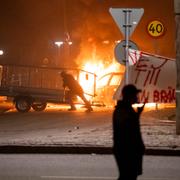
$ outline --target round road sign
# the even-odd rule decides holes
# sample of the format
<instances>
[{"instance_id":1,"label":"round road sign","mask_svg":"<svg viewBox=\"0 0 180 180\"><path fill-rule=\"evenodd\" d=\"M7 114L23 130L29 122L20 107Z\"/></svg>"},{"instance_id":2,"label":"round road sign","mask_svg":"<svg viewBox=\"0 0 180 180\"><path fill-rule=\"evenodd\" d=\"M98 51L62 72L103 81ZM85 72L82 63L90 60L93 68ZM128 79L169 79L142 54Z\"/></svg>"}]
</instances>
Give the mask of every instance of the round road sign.
<instances>
[{"instance_id":1,"label":"round road sign","mask_svg":"<svg viewBox=\"0 0 180 180\"><path fill-rule=\"evenodd\" d=\"M125 51L126 41L124 40L122 41L116 45L116 46L114 50L115 59L121 64L124 65L126 64L126 54L125 56L126 52ZM129 41L129 48L132 49L138 50L138 46L132 41Z\"/></svg>"},{"instance_id":2,"label":"round road sign","mask_svg":"<svg viewBox=\"0 0 180 180\"><path fill-rule=\"evenodd\" d=\"M150 36L154 38L158 38L163 35L164 35L165 31L165 30L164 26L162 22L158 20L154 20L150 22L149 22L147 26L147 31Z\"/></svg>"}]
</instances>

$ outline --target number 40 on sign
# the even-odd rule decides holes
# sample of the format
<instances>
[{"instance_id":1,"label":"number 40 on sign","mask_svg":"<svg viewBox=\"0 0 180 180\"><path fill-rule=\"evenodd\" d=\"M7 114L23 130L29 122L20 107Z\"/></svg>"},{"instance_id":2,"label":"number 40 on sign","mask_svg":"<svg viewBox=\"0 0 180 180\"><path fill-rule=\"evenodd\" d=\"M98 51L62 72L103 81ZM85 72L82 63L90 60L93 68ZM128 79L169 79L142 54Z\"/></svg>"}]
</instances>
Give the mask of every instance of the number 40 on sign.
<instances>
[{"instance_id":1,"label":"number 40 on sign","mask_svg":"<svg viewBox=\"0 0 180 180\"><path fill-rule=\"evenodd\" d=\"M147 30L149 35L155 38L161 37L163 34L164 36L165 30L164 26L162 22L158 20L154 20L150 22L149 22L147 26Z\"/></svg>"}]
</instances>

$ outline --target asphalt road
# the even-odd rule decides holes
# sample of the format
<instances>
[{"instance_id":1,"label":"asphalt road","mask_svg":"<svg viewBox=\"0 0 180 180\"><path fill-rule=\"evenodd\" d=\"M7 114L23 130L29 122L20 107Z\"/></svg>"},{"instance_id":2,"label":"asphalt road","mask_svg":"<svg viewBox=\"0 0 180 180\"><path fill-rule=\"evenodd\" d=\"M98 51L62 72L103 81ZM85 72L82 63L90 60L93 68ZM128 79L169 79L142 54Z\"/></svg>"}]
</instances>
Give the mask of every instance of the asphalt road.
<instances>
[{"instance_id":1,"label":"asphalt road","mask_svg":"<svg viewBox=\"0 0 180 180\"><path fill-rule=\"evenodd\" d=\"M36 112L32 111L28 113L19 113L15 111L5 113L0 115L0 144L12 144L10 145L18 144L22 145L31 144L55 144L66 143L66 138L72 136L73 140L75 132L78 137L78 133L84 133L95 130L99 128L107 127L111 127L112 111L104 111L106 112L100 110L89 113L84 112L86 108L79 109L75 112L70 112L66 109L69 107L62 108L58 106L53 109L49 109L44 112ZM74 143L74 140L70 141Z\"/></svg>"},{"instance_id":2,"label":"asphalt road","mask_svg":"<svg viewBox=\"0 0 180 180\"><path fill-rule=\"evenodd\" d=\"M7 146L19 146L23 147L28 146L60 146L97 147L112 147L112 108L100 107L94 107L94 111L90 113L86 113L84 108L80 108L75 112L68 112L68 106L54 106L52 107L48 107L46 111L42 112L36 112L32 111L28 113L19 113L13 110L5 113L0 113L0 147ZM171 147L169 148L179 147L180 140L178 136L175 135L175 122L173 121L162 122L162 119L151 118L144 116L141 120L143 137L147 147L164 147L162 148ZM10 152L14 152L13 148ZM42 151L37 151L40 153Z\"/></svg>"},{"instance_id":3,"label":"asphalt road","mask_svg":"<svg viewBox=\"0 0 180 180\"><path fill-rule=\"evenodd\" d=\"M32 111L28 113L21 113L14 111L15 110L9 112L0 114L0 125L1 129L0 133L2 133L0 137L1 138L2 136L11 132L15 132L16 134L29 133L33 131L44 131L48 129L50 131L56 129L60 130L58 131L60 132L65 131L76 128L89 128L100 127L109 125L111 126L112 117L112 113L113 109L111 107L110 109L106 108L94 108L94 112L90 113L88 113L84 112L86 108L80 108L75 112L70 112L67 110L68 106L66 107L62 106L54 106L54 108L49 108L45 111L41 112L36 112ZM158 121L146 119L145 123L142 119L142 124L147 123L151 124L154 123L158 124Z\"/></svg>"},{"instance_id":4,"label":"asphalt road","mask_svg":"<svg viewBox=\"0 0 180 180\"><path fill-rule=\"evenodd\" d=\"M67 110L69 106L54 106L54 108L49 108L45 111L41 112L37 112L33 111L26 113L20 113L16 111L12 111L2 114L0 114L0 123L1 127L6 129L7 130L9 129L21 131L22 130L28 131L32 130L37 129L41 130L49 128L50 129L54 128L65 129L68 127L68 130L71 126L73 127L79 125L83 127L89 127L91 126L102 125L102 123L107 123L109 120L111 124L112 115L112 111L110 108L110 110L103 108L98 109L96 108L94 112L90 113L86 113L84 108L80 108L76 111L74 112L70 112Z\"/></svg>"},{"instance_id":5,"label":"asphalt road","mask_svg":"<svg viewBox=\"0 0 180 180\"><path fill-rule=\"evenodd\" d=\"M112 155L97 155L93 154L89 155L54 155L48 154L44 155L38 154L35 155L29 154L24 155L20 154L9 154L11 155L0 154L0 180L27 180L52 180L56 179L67 180L115 180L118 174L116 166L114 159ZM145 156L144 161L144 174L138 178L140 180L180 180L180 157L156 156Z\"/></svg>"}]
</instances>

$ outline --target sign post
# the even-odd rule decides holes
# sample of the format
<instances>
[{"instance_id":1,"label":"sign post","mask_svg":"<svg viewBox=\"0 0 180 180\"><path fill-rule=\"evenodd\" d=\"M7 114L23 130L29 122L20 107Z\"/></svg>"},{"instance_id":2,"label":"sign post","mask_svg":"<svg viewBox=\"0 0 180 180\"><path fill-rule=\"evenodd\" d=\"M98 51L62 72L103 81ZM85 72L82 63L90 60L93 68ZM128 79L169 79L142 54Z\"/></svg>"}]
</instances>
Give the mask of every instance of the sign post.
<instances>
[{"instance_id":1,"label":"sign post","mask_svg":"<svg viewBox=\"0 0 180 180\"><path fill-rule=\"evenodd\" d=\"M126 69L126 84L128 84L128 81L129 77L128 79L129 65L128 57L129 45L129 29L131 26L129 21L130 17L131 10L127 9L128 10L123 10L123 11L125 14L125 25L124 23L125 31L125 43L126 41L125 46L125 55Z\"/></svg>"},{"instance_id":2,"label":"sign post","mask_svg":"<svg viewBox=\"0 0 180 180\"><path fill-rule=\"evenodd\" d=\"M125 53L126 71L126 84L128 84L129 64L128 60L129 44L129 38L133 32L135 28L140 20L144 12L144 9L142 8L138 9L118 8L110 8L109 11L117 25L125 37Z\"/></svg>"}]
</instances>

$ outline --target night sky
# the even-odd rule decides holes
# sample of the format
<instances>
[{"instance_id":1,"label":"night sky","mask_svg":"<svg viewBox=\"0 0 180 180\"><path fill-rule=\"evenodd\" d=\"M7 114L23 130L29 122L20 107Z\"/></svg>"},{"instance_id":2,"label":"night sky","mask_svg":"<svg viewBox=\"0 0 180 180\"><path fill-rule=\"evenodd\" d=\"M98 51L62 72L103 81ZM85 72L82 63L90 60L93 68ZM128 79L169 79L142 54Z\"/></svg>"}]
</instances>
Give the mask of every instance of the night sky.
<instances>
[{"instance_id":1,"label":"night sky","mask_svg":"<svg viewBox=\"0 0 180 180\"><path fill-rule=\"evenodd\" d=\"M90 50L89 54L92 54L93 49L96 49L96 54L105 59L113 56L113 45L114 41L123 38L121 33L115 24L109 13L109 7L141 7L145 8L146 16L145 14L146 19L160 17L167 18L165 15L168 8L172 12L172 7L168 4L171 0L167 0L167 6L165 2L163 7L159 13L158 9L161 5L156 3L156 7L154 7L155 0L150 1L142 0L123 0L125 1L117 0L0 0L0 49L3 49L5 53L3 57L1 57L1 63L41 65L44 58L49 58L49 66L54 66L57 56L57 46L53 43L59 40L63 41L67 40L67 36L73 43L70 50L70 57L73 62L83 55L82 51L85 53ZM150 45L144 46L139 38L139 37L134 36L132 38L139 43L140 48L147 50L154 51ZM173 56L174 50L171 52L167 52L164 48L160 54L169 56ZM143 31L144 38L148 38L148 36L144 29L137 29L137 33ZM172 33L173 27L170 28L171 32L168 32L166 39L173 38ZM62 63L69 60L62 56L61 59ZM106 46L101 42L107 40L110 42ZM61 53L67 50L65 45ZM163 19L163 21L170 22L170 19ZM146 20L142 26L145 26L148 20ZM160 4L165 1L159 0ZM170 46L173 48L173 41ZM151 14L152 10L154 13Z\"/></svg>"}]
</instances>

